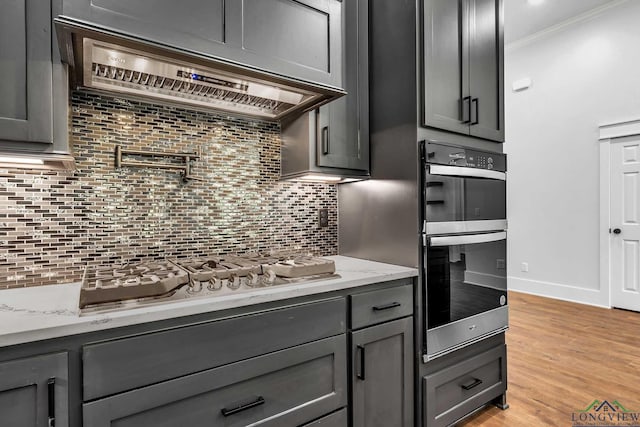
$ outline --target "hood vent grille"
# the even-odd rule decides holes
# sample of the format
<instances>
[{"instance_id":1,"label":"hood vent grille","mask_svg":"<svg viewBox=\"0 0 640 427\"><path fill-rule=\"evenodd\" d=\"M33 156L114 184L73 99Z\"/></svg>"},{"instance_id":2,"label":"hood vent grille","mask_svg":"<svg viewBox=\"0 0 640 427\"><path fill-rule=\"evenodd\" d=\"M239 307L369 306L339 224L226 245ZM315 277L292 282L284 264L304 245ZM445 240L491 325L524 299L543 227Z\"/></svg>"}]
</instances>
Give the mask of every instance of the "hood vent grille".
<instances>
[{"instance_id":1,"label":"hood vent grille","mask_svg":"<svg viewBox=\"0 0 640 427\"><path fill-rule=\"evenodd\" d=\"M318 95L307 90L280 83L267 82L212 68L197 66L175 59L160 56L130 48L88 38L83 38L83 86L92 88L206 107L212 107L233 113L277 120L315 101Z\"/></svg>"},{"instance_id":2,"label":"hood vent grille","mask_svg":"<svg viewBox=\"0 0 640 427\"><path fill-rule=\"evenodd\" d=\"M259 114L268 117L277 117L285 113L296 105L293 104L249 94L243 91L247 86L243 85L236 90L225 89L206 82L196 83L189 78L181 77L171 78L159 75L125 69L111 65L92 63L92 85L97 87L97 83L120 86L125 91L144 91L146 95L160 95L168 97L180 97L187 100L196 101L202 105L209 105L215 102L218 107L229 111Z\"/></svg>"}]
</instances>

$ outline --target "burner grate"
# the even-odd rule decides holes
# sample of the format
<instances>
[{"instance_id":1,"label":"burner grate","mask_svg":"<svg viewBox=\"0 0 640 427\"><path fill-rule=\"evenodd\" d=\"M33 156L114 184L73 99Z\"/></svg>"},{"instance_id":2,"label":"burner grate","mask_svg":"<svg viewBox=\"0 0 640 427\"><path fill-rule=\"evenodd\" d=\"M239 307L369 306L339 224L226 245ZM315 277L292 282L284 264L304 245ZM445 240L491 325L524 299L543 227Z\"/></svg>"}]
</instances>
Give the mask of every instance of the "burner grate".
<instances>
[{"instance_id":1,"label":"burner grate","mask_svg":"<svg viewBox=\"0 0 640 427\"><path fill-rule=\"evenodd\" d=\"M249 290L262 287L321 280L340 276L335 274L335 263L330 260L300 255L258 255L242 256L209 257L167 260L158 262L91 267L86 268L80 293L80 311L100 311L100 307L111 309L120 305L124 308L175 299L218 295L226 290L236 291L242 288Z\"/></svg>"}]
</instances>

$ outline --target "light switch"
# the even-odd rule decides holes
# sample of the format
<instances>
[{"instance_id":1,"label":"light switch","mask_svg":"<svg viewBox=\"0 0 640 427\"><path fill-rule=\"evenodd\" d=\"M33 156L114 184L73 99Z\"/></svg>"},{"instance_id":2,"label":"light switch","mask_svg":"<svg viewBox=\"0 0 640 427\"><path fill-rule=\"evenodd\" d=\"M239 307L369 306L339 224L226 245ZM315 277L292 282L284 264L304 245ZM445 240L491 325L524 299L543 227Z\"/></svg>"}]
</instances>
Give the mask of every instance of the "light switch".
<instances>
[{"instance_id":1,"label":"light switch","mask_svg":"<svg viewBox=\"0 0 640 427\"><path fill-rule=\"evenodd\" d=\"M518 92L523 91L531 87L532 83L532 82L531 78L523 78L518 80L517 80L512 83L512 89L514 92Z\"/></svg>"}]
</instances>

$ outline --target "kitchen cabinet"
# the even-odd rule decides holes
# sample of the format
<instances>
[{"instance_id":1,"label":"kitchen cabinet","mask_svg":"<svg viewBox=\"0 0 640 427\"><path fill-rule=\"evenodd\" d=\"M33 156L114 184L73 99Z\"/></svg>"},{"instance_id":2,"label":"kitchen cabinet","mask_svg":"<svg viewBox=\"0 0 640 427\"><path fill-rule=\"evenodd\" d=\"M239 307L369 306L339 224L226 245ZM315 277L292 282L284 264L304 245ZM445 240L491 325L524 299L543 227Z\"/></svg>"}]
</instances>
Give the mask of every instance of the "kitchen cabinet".
<instances>
[{"instance_id":1,"label":"kitchen cabinet","mask_svg":"<svg viewBox=\"0 0 640 427\"><path fill-rule=\"evenodd\" d=\"M406 427L413 426L413 411L414 405L413 382L413 312L412 300L413 286L408 285L351 296L352 318L352 327L367 326L362 329L351 332L352 377L352 410L354 427ZM408 316L396 320L383 322L391 318L404 316Z\"/></svg>"},{"instance_id":2,"label":"kitchen cabinet","mask_svg":"<svg viewBox=\"0 0 640 427\"><path fill-rule=\"evenodd\" d=\"M66 151L68 142L67 131L67 93L66 70L60 62L52 26L52 9L56 11L56 4L37 0L8 0L0 3L0 48L3 58L0 65L0 151L14 152L23 151Z\"/></svg>"},{"instance_id":3,"label":"kitchen cabinet","mask_svg":"<svg viewBox=\"0 0 640 427\"><path fill-rule=\"evenodd\" d=\"M152 2L126 2L115 0L63 0L63 15L74 20L115 31L134 38L203 55L222 59L266 71L328 86L342 88L342 22L343 4L341 0L188 0L178 2L167 0L159 0Z\"/></svg>"},{"instance_id":4,"label":"kitchen cabinet","mask_svg":"<svg viewBox=\"0 0 640 427\"><path fill-rule=\"evenodd\" d=\"M19 426L44 425L29 423L44 415L45 426L48 418L48 379L54 378L56 426L73 427L211 425L240 426L248 425L345 427L350 424L350 404L369 427L379 425L362 412L363 404L374 404L388 412L378 418L388 426L410 425L414 408L412 339L413 279L408 278L326 293L116 328L0 348L0 412ZM350 389L350 375L353 368L352 343L365 349L365 380Z\"/></svg>"},{"instance_id":5,"label":"kitchen cabinet","mask_svg":"<svg viewBox=\"0 0 640 427\"><path fill-rule=\"evenodd\" d=\"M259 422L264 426L302 425L347 405L347 382L346 303L344 298L333 298L209 322L88 344L82 350L83 372L83 427L132 426L148 425L161 426L188 425L192 426L209 425L242 426Z\"/></svg>"},{"instance_id":6,"label":"kitchen cabinet","mask_svg":"<svg viewBox=\"0 0 640 427\"><path fill-rule=\"evenodd\" d=\"M106 427L114 425L121 427L152 426L202 426L209 425L242 426L258 423L264 426L292 426L304 424L345 405L347 401L346 372L346 339L344 334L231 364L225 366L142 388L84 404L84 427Z\"/></svg>"},{"instance_id":7,"label":"kitchen cabinet","mask_svg":"<svg viewBox=\"0 0 640 427\"><path fill-rule=\"evenodd\" d=\"M505 396L507 380L506 362L506 346L503 344L478 354L467 356L456 362L442 368L423 377L424 399L423 405L425 426L434 427L443 427L448 426L490 401L494 400L497 405L506 410L506 403Z\"/></svg>"},{"instance_id":8,"label":"kitchen cabinet","mask_svg":"<svg viewBox=\"0 0 640 427\"><path fill-rule=\"evenodd\" d=\"M503 0L424 0L424 64L423 125L498 142L504 142L504 96L503 85L504 79Z\"/></svg>"},{"instance_id":9,"label":"kitchen cabinet","mask_svg":"<svg viewBox=\"0 0 640 427\"><path fill-rule=\"evenodd\" d=\"M83 371L83 396L86 401L157 383L290 347L344 333L346 304L343 298L315 302L221 320L118 339L91 343L82 347Z\"/></svg>"},{"instance_id":10,"label":"kitchen cabinet","mask_svg":"<svg viewBox=\"0 0 640 427\"><path fill-rule=\"evenodd\" d=\"M303 427L348 427L348 416L346 408L326 416L322 418L305 425Z\"/></svg>"},{"instance_id":11,"label":"kitchen cabinet","mask_svg":"<svg viewBox=\"0 0 640 427\"><path fill-rule=\"evenodd\" d=\"M368 0L356 0L344 2L343 69L343 83L348 95L324 105L292 121L283 123L282 172L283 177L294 177L309 173L333 174L347 176L367 176L369 171L369 144L368 49Z\"/></svg>"},{"instance_id":12,"label":"kitchen cabinet","mask_svg":"<svg viewBox=\"0 0 640 427\"><path fill-rule=\"evenodd\" d=\"M0 424L4 426L37 427L55 426L60 427L68 427L68 362L66 353L58 353L2 362L0 366Z\"/></svg>"}]
</instances>

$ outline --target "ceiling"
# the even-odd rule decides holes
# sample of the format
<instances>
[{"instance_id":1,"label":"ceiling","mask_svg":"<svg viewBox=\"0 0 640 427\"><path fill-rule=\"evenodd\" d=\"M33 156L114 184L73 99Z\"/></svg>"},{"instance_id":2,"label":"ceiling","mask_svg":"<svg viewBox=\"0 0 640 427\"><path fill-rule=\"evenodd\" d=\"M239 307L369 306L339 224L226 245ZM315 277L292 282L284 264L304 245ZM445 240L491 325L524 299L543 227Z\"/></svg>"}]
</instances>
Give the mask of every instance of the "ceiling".
<instances>
[{"instance_id":1,"label":"ceiling","mask_svg":"<svg viewBox=\"0 0 640 427\"><path fill-rule=\"evenodd\" d=\"M611 2L613 0L545 0L539 5L530 5L527 0L504 0L505 14L505 43L510 43L531 35L593 9Z\"/></svg>"}]
</instances>

